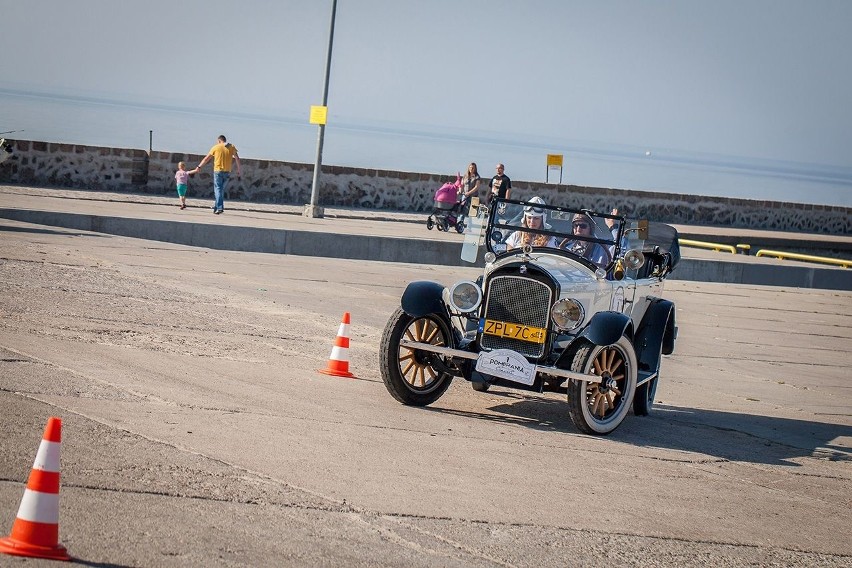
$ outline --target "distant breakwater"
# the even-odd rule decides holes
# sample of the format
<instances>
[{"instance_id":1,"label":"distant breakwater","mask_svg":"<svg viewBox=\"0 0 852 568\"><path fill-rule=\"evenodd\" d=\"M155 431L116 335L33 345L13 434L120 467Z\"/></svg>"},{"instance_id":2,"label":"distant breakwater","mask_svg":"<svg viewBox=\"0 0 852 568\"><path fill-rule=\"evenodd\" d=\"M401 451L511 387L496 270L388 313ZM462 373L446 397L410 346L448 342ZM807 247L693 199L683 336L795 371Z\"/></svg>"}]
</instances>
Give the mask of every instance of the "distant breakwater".
<instances>
[{"instance_id":1,"label":"distant breakwater","mask_svg":"<svg viewBox=\"0 0 852 568\"><path fill-rule=\"evenodd\" d=\"M625 216L677 224L748 228L848 236L852 234L852 208L845 207L656 192L550 184L513 180L512 198L523 199L538 195L555 205L604 211L617 207ZM45 187L58 187L156 194L169 194L175 191L174 171L181 160L192 170L204 155L91 146L24 140L10 140L14 149L13 157L0 164L0 182ZM320 206L350 207L390 211L431 212L435 190L450 179L445 175L323 165L319 196ZM239 181L233 175L227 198L255 202L298 205L310 202L314 164L241 158L243 175ZM212 198L212 171L209 166L190 180L189 196L199 198Z\"/></svg>"}]
</instances>

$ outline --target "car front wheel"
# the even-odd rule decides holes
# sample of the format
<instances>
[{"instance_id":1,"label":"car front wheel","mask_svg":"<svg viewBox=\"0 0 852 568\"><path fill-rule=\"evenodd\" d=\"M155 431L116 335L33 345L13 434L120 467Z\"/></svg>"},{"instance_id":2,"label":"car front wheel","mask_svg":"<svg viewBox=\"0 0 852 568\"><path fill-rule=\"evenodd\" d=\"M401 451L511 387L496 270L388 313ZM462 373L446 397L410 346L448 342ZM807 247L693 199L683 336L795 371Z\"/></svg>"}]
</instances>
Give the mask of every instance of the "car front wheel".
<instances>
[{"instance_id":1,"label":"car front wheel","mask_svg":"<svg viewBox=\"0 0 852 568\"><path fill-rule=\"evenodd\" d=\"M453 376L442 369L443 365L439 355L435 353L419 350L401 345L401 341L405 340L452 348L451 332L442 318L434 314L415 318L407 314L400 307L390 318L385 328L381 342L380 353L380 367L383 381L390 394L398 401L407 405L422 406L430 404L442 396L451 383Z\"/></svg>"},{"instance_id":2,"label":"car front wheel","mask_svg":"<svg viewBox=\"0 0 852 568\"><path fill-rule=\"evenodd\" d=\"M604 346L589 344L582 346L575 354L571 369L585 374L594 374L602 378L600 383L583 381L571 380L568 388L569 402L569 414L576 427L585 434L605 435L615 430L621 423L629 412L636 391L637 375L637 362L633 346L626 337L621 337L615 344Z\"/></svg>"}]
</instances>

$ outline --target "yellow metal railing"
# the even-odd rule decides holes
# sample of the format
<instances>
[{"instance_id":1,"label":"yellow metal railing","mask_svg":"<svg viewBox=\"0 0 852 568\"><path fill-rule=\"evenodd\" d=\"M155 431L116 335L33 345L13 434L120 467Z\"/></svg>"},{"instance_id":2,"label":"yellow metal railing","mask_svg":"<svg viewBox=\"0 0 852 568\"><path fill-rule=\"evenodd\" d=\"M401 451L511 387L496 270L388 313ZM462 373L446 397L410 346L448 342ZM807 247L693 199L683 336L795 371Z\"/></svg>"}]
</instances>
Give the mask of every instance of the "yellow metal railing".
<instances>
[{"instance_id":1,"label":"yellow metal railing","mask_svg":"<svg viewBox=\"0 0 852 568\"><path fill-rule=\"evenodd\" d=\"M848 260L794 253L771 250L766 249L762 249L756 253L756 257L769 256L776 257L782 260L787 259L799 260L809 262L821 263L837 265L846 268L852 267L852 260Z\"/></svg>"},{"instance_id":2,"label":"yellow metal railing","mask_svg":"<svg viewBox=\"0 0 852 568\"><path fill-rule=\"evenodd\" d=\"M702 248L714 250L718 252L725 251L736 255L736 250L734 246L717 243L708 242L685 239L679 239L679 244L683 246Z\"/></svg>"},{"instance_id":3,"label":"yellow metal railing","mask_svg":"<svg viewBox=\"0 0 852 568\"><path fill-rule=\"evenodd\" d=\"M852 268L852 260L841 259L788 252L778 251L766 249L762 249L755 254L756 257L775 257L782 260L787 259L818 263L830 264L847 268ZM678 243L682 246L693 247L714 250L718 252L728 252L732 254L738 253L748 255L750 251L750 245L744 244L740 244L735 246L718 243L699 241L681 238Z\"/></svg>"}]
</instances>

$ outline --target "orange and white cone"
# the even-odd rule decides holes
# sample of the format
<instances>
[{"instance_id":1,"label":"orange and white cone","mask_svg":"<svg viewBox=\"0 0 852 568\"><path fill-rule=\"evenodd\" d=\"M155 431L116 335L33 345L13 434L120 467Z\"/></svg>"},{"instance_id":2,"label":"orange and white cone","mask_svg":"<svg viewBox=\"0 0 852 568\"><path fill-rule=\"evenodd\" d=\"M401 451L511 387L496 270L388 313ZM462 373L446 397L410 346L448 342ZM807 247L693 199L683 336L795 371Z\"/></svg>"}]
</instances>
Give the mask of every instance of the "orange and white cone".
<instances>
[{"instance_id":1,"label":"orange and white cone","mask_svg":"<svg viewBox=\"0 0 852 568\"><path fill-rule=\"evenodd\" d=\"M70 560L65 547L58 543L61 425L61 419L53 417L48 420L10 536L0 539L0 552L12 555L60 560Z\"/></svg>"},{"instance_id":2,"label":"orange and white cone","mask_svg":"<svg viewBox=\"0 0 852 568\"><path fill-rule=\"evenodd\" d=\"M348 355L349 341L350 313L345 311L330 356L327 368L319 370L319 372L330 375L342 377L355 377L349 370L349 359Z\"/></svg>"}]
</instances>

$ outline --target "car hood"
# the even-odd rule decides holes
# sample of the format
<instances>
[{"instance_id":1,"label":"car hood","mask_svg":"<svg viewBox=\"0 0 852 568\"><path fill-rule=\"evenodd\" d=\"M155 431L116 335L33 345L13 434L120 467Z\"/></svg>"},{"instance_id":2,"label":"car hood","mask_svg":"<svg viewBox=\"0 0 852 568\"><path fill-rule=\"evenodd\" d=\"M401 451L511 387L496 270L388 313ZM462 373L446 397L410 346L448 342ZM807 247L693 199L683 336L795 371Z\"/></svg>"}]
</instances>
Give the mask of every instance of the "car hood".
<instances>
[{"instance_id":1,"label":"car hood","mask_svg":"<svg viewBox=\"0 0 852 568\"><path fill-rule=\"evenodd\" d=\"M522 263L537 267L549 273L564 286L587 286L600 280L593 271L584 265L565 256L545 253L533 253L529 255L518 254L505 257L486 267L486 276L491 273L507 265Z\"/></svg>"}]
</instances>

